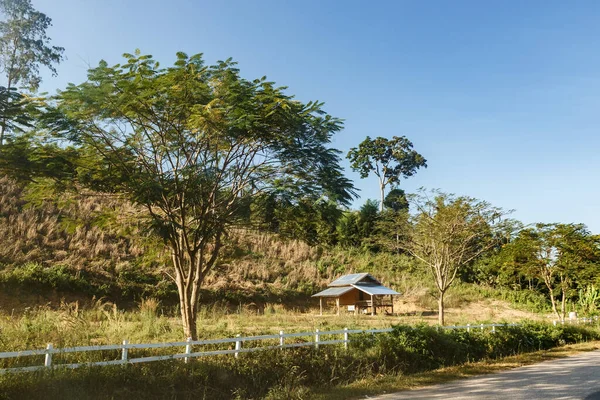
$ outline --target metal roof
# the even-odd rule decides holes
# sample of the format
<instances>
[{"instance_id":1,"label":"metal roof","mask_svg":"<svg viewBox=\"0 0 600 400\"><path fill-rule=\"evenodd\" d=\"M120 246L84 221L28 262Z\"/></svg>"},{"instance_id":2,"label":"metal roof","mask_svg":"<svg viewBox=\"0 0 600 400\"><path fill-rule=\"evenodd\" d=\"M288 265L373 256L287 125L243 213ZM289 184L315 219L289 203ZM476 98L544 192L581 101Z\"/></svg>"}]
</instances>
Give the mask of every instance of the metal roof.
<instances>
[{"instance_id":1,"label":"metal roof","mask_svg":"<svg viewBox=\"0 0 600 400\"><path fill-rule=\"evenodd\" d=\"M312 297L338 297L352 290L356 289L364 292L370 295L399 295L401 294L391 289L381 285L370 283L361 283L363 284L358 284L341 287L334 287L328 288L318 293L313 295Z\"/></svg>"},{"instance_id":2,"label":"metal roof","mask_svg":"<svg viewBox=\"0 0 600 400\"><path fill-rule=\"evenodd\" d=\"M356 284L364 280L366 280L380 285L381 283L376 279L368 273L355 273L346 275L345 275L335 280L328 285L330 287L346 286Z\"/></svg>"},{"instance_id":3,"label":"metal roof","mask_svg":"<svg viewBox=\"0 0 600 400\"><path fill-rule=\"evenodd\" d=\"M312 297L337 297L342 295L343 294L352 290L354 290L354 286L347 286L343 287L338 287L328 288L318 293L313 295Z\"/></svg>"},{"instance_id":4,"label":"metal roof","mask_svg":"<svg viewBox=\"0 0 600 400\"><path fill-rule=\"evenodd\" d=\"M359 284L352 285L352 286L370 295L400 295L400 293L393 290L382 285L372 284Z\"/></svg>"}]
</instances>

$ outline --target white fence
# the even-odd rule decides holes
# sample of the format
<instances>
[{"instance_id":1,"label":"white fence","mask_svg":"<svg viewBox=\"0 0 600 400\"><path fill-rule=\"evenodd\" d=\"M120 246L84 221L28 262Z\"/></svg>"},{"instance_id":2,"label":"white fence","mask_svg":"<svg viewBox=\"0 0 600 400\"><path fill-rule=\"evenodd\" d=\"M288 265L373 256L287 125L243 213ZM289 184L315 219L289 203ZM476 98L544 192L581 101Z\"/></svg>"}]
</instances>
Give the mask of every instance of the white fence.
<instances>
[{"instance_id":1,"label":"white fence","mask_svg":"<svg viewBox=\"0 0 600 400\"><path fill-rule=\"evenodd\" d=\"M236 358L241 353L260 351L272 349L313 346L317 348L322 345L343 344L346 349L350 341L349 334L371 334L391 332L393 328L364 330L350 330L346 328L342 330L328 331L317 330L313 332L285 333L281 330L279 334L244 337L238 336L233 338L215 339L177 342L139 344L133 344L125 340L122 344L110 345L87 346L64 348L55 348L49 343L45 349L6 352L0 353L0 359L12 359L31 356L44 356L44 364L40 365L0 369L0 373L34 371L52 367L75 368L86 366L120 365L177 359L183 359L187 362L190 358L229 354L233 354ZM120 351L120 358L108 361L87 362L79 363L53 363L53 355L94 351ZM185 352L176 354L129 358L129 349L152 349L171 348L180 346ZM462 326L445 326L444 329L464 329L468 331L476 329L482 330L489 328L494 333L497 327L515 326L519 324L484 324L474 325L469 324ZM233 349L200 351L192 352L193 346L217 345L218 344L229 344ZM264 341L270 341L279 344L254 347L244 347L244 343L260 343ZM309 341L294 343L286 343L286 338L310 338ZM336 336L340 337L323 341L323 336L327 337Z\"/></svg>"},{"instance_id":2,"label":"white fence","mask_svg":"<svg viewBox=\"0 0 600 400\"><path fill-rule=\"evenodd\" d=\"M573 318L558 320L553 320L553 325L556 326L559 324L563 325L568 324L591 324L597 322L599 318L598 316L593 316L595 317L589 317Z\"/></svg>"}]
</instances>

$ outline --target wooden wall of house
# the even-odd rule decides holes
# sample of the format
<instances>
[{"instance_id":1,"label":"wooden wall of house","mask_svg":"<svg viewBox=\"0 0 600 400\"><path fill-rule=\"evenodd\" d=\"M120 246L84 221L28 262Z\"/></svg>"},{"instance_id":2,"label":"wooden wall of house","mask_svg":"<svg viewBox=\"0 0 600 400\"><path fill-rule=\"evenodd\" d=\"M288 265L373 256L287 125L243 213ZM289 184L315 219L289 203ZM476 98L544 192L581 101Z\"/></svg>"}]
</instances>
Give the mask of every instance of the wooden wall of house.
<instances>
[{"instance_id":1,"label":"wooden wall of house","mask_svg":"<svg viewBox=\"0 0 600 400\"><path fill-rule=\"evenodd\" d=\"M352 305L356 304L357 301L359 301L360 293L361 293L358 289L354 289L354 290L347 292L340 296L340 306Z\"/></svg>"}]
</instances>

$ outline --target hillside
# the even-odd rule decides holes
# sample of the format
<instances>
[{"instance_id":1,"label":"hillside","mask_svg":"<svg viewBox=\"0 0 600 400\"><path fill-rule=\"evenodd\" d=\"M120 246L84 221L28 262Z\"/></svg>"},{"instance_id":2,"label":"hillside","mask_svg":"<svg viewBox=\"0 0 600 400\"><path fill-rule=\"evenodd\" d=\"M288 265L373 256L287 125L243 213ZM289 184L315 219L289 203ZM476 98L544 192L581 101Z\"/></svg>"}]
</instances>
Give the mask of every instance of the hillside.
<instances>
[{"instance_id":1,"label":"hillside","mask_svg":"<svg viewBox=\"0 0 600 400\"><path fill-rule=\"evenodd\" d=\"M155 297L166 300L175 296L175 289L168 277L170 259L162 243L143 229L140 213L132 205L110 196L83 192L77 194L51 193L44 185L19 185L6 178L0 178L0 263L3 284L24 288L27 284L71 294L105 297L115 301L138 300L143 297ZM282 240L272 234L239 229L231 232L219 263L206 282L207 295L234 301L240 298L268 299L308 295L340 273L366 269L377 272L382 279L389 280L394 275L387 272L390 264L397 265L408 260L400 258L382 258L354 250L326 249L322 247L312 247L298 240Z\"/></svg>"},{"instance_id":2,"label":"hillside","mask_svg":"<svg viewBox=\"0 0 600 400\"><path fill-rule=\"evenodd\" d=\"M20 185L6 178L0 178L0 191L0 305L5 313L43 305L55 306L76 301L83 306L101 298L125 308L134 307L144 298L155 298L165 305L176 305L176 288L168 277L170 261L161 243L142 227L138 209L109 195L81 192L77 194L55 193L42 184ZM428 278L409 257L381 252L375 253L356 248L310 246L298 240L284 240L270 233L239 229L232 231L220 262L205 282L202 303L222 303L234 308L243 303L262 311L267 303L283 304L287 308L305 309L316 304L309 296L340 274L361 271L369 272L404 294L397 301L396 308L400 313L427 317L437 308ZM488 319L499 317L525 317L521 313L513 315L509 303L487 300L483 297L500 297L500 293L463 283L450 293L447 299L450 313L469 315L469 304L473 303L474 317L483 306Z\"/></svg>"}]
</instances>

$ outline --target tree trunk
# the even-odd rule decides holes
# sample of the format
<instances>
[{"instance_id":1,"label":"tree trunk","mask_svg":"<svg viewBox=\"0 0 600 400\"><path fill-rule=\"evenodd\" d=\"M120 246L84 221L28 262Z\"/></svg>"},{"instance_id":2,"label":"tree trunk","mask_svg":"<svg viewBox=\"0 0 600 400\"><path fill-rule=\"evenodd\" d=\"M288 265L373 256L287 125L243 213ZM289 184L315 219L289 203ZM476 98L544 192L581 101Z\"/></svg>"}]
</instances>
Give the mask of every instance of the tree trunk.
<instances>
[{"instance_id":1,"label":"tree trunk","mask_svg":"<svg viewBox=\"0 0 600 400\"><path fill-rule=\"evenodd\" d=\"M383 212L384 210L384 200L385 188L384 184L380 181L380 212Z\"/></svg>"},{"instance_id":2,"label":"tree trunk","mask_svg":"<svg viewBox=\"0 0 600 400\"><path fill-rule=\"evenodd\" d=\"M179 270L176 267L176 281L180 303L180 310L185 338L192 338L192 340L197 340L196 321L197 305L198 299L193 294L198 292L190 290L193 283L183 277ZM176 262L180 263L181 259Z\"/></svg>"},{"instance_id":3,"label":"tree trunk","mask_svg":"<svg viewBox=\"0 0 600 400\"><path fill-rule=\"evenodd\" d=\"M559 313L557 308L555 299L552 290L550 290L550 298L553 312L554 312L558 319L561 319L560 313Z\"/></svg>"},{"instance_id":4,"label":"tree trunk","mask_svg":"<svg viewBox=\"0 0 600 400\"><path fill-rule=\"evenodd\" d=\"M549 291L549 296L551 301L552 307L552 309L554 313L557 317L558 319L562 319L557 309L556 302L555 297L554 299L554 294L552 282L552 271L545 267L542 267L541 272L544 282L546 286Z\"/></svg>"},{"instance_id":5,"label":"tree trunk","mask_svg":"<svg viewBox=\"0 0 600 400\"><path fill-rule=\"evenodd\" d=\"M440 326L442 326L445 324L444 297L444 292L440 290L439 294L438 305L438 321Z\"/></svg>"},{"instance_id":6,"label":"tree trunk","mask_svg":"<svg viewBox=\"0 0 600 400\"><path fill-rule=\"evenodd\" d=\"M185 338L190 338L195 341L198 338L196 326L196 320L199 289L194 287L200 285L201 280L195 279L201 271L201 267L200 260L196 254L190 254L183 250L180 241L173 241L172 259L175 271L175 281L177 286L180 303L180 310Z\"/></svg>"},{"instance_id":7,"label":"tree trunk","mask_svg":"<svg viewBox=\"0 0 600 400\"><path fill-rule=\"evenodd\" d=\"M562 320L564 320L566 316L566 290L564 277L561 274L560 280L561 278L561 308Z\"/></svg>"},{"instance_id":8,"label":"tree trunk","mask_svg":"<svg viewBox=\"0 0 600 400\"><path fill-rule=\"evenodd\" d=\"M562 319L564 320L566 316L566 294L564 289L562 289L561 308Z\"/></svg>"},{"instance_id":9,"label":"tree trunk","mask_svg":"<svg viewBox=\"0 0 600 400\"><path fill-rule=\"evenodd\" d=\"M190 338L193 340L197 340L198 338L196 326L196 308L190 298L186 298L185 294L179 293L180 298L180 302L182 321L184 332L185 338Z\"/></svg>"},{"instance_id":10,"label":"tree trunk","mask_svg":"<svg viewBox=\"0 0 600 400\"><path fill-rule=\"evenodd\" d=\"M172 259L175 271L174 277L178 290L183 328L185 337L194 340L198 340L197 327L197 315L199 303L199 295L201 286L208 271L214 266L221 248L221 233L218 233L213 244L194 251L187 251L182 237L176 237L171 241L172 249Z\"/></svg>"},{"instance_id":11,"label":"tree trunk","mask_svg":"<svg viewBox=\"0 0 600 400\"><path fill-rule=\"evenodd\" d=\"M6 118L2 118L2 120L0 126L0 147L3 146L6 128ZM10 96L10 92L12 83L12 79L9 77L7 84L6 91L7 89L7 108L9 108Z\"/></svg>"}]
</instances>

